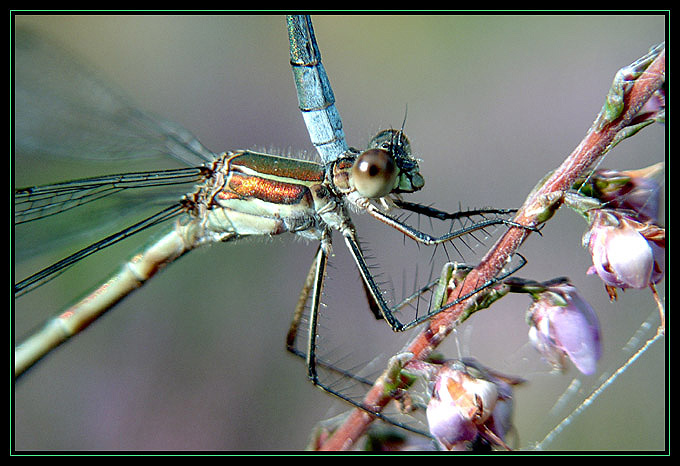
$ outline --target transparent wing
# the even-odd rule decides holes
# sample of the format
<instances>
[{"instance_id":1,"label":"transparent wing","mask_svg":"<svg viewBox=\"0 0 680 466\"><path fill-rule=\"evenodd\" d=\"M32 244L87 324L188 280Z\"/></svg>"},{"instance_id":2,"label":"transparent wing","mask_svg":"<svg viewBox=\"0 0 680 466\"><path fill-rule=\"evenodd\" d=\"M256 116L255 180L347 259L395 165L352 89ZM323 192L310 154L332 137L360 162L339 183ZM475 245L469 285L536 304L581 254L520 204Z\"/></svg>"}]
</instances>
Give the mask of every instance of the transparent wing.
<instances>
[{"instance_id":1,"label":"transparent wing","mask_svg":"<svg viewBox=\"0 0 680 466\"><path fill-rule=\"evenodd\" d=\"M189 165L195 166L214 159L213 152L204 147L192 134L177 124L152 117L129 104L125 98L100 81L92 71L55 45L26 30L16 30L14 45L14 109L15 153L101 159L130 159L142 157L171 156Z\"/></svg>"},{"instance_id":2,"label":"transparent wing","mask_svg":"<svg viewBox=\"0 0 680 466\"><path fill-rule=\"evenodd\" d=\"M100 248L88 249L89 254L102 249L101 241L108 245L157 224L169 217L156 215L172 206L176 209L182 198L204 174L203 164L213 161L215 154L201 145L191 133L174 123L153 117L137 109L75 57L51 42L25 29L17 29L14 38L14 137L15 179L34 179L31 174L35 163L74 167L77 174L93 162L102 162L101 173L122 172L147 166L165 168L181 163L190 167L99 176L32 187L22 187L14 191L15 259L21 261L49 250L74 251L99 239ZM50 181L72 177L68 174L55 175ZM50 278L65 267L51 269ZM37 224L23 225L40 219Z\"/></svg>"},{"instance_id":3,"label":"transparent wing","mask_svg":"<svg viewBox=\"0 0 680 466\"><path fill-rule=\"evenodd\" d=\"M145 172L129 173L90 178L28 188L21 188L15 191L15 208L14 215L15 225L36 220L61 213L76 207L90 203L127 189L146 188L153 188L200 181L202 168L191 168Z\"/></svg>"}]
</instances>

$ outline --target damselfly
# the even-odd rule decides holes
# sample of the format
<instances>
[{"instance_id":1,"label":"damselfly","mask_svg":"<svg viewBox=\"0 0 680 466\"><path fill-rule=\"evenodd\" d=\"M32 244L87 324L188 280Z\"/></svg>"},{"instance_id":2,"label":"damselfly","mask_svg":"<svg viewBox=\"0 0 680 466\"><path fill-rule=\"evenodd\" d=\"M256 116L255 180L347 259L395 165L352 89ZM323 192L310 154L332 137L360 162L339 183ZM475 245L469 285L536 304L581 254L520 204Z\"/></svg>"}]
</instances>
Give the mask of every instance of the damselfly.
<instances>
[{"instance_id":1,"label":"damselfly","mask_svg":"<svg viewBox=\"0 0 680 466\"><path fill-rule=\"evenodd\" d=\"M135 255L114 275L73 306L69 307L15 348L15 376L19 376L54 349L81 331L166 266L192 250L214 243L229 242L254 236L271 236L289 232L321 243L307 277L287 340L287 349L306 359L309 377L315 385L339 397L344 396L318 379L316 341L319 310L333 230L340 232L357 266L376 317L384 319L394 331L406 331L445 309L436 307L408 322L400 322L387 302L364 257L349 210L362 211L423 245L438 245L495 225L522 226L498 216L512 211L491 209L469 211L453 214L402 200L401 195L419 190L425 185L404 130L383 130L374 137L365 151L359 151L347 145L333 94L320 56L310 17L290 15L287 19L291 62L301 111L313 144L321 157L322 164L251 151L228 152L218 155L209 151L184 130L169 123L159 123L157 129L173 155L189 163L198 159L206 160L201 166L184 169L116 174L15 190L15 224L32 222L82 206L127 189L153 188L195 182L197 188L173 204L144 219L98 241L16 283L14 288L16 297L43 284L82 259L139 232L172 219L172 224L159 239ZM401 209L444 220L490 215L494 216L439 236L432 236L409 225L389 211ZM303 310L310 298L311 311L306 351L298 351L295 341ZM139 127L150 127L157 123L140 113L126 114ZM19 36L18 47L39 46L38 41ZM495 282L488 282L458 300L466 299Z\"/></svg>"},{"instance_id":2,"label":"damselfly","mask_svg":"<svg viewBox=\"0 0 680 466\"><path fill-rule=\"evenodd\" d=\"M272 281L272 282L265 281L261 283L258 288L266 293L272 293L270 292L278 293L277 288L279 287L278 282L285 278L293 274L288 271L290 269L284 269L285 271L283 273L282 269L278 269L274 270L265 268L260 268L255 262L267 259L261 256L258 252L260 248L262 248L266 251L271 251L273 254L276 250L275 245L276 247L278 243L272 245L266 244L260 246L259 244L253 249L251 246L250 250L254 250L253 251L247 260L249 264L252 263L252 268L262 270L268 270L267 280ZM394 120L396 120L394 124L398 129L401 123L401 118L400 116L393 117L398 114L403 115L404 103L408 103L409 107L409 111L410 119L407 123L407 128L412 128L410 132L416 132L413 128L413 124L415 123L415 117L416 113L415 108L416 103L419 98L420 94L416 94L406 95L401 93L405 91L403 90L401 80L399 86L399 88L390 90L385 88L386 93L389 90L389 95L390 94L395 96L394 102L392 102L393 106L390 111L391 111L393 116L390 118L394 117ZM211 308L218 312L225 313L229 312L234 306L238 309L238 313L243 315L248 314L251 316L250 318L258 319L261 314L255 315L252 314L252 311L246 309L252 309L252 303L256 303L259 297L253 292L248 292L248 299L247 303L243 304L243 302L236 299L236 294L240 294L241 287L237 286L238 290L233 289L226 291L227 295L222 298L227 298L231 301L224 301L221 305L211 304L207 306ZM442 163L446 163L442 160L440 160L436 163L430 162L430 152L433 152L433 158L435 153L439 151L434 147L427 151L423 151L420 144L420 136L417 141L418 143L418 153L422 154L422 158L426 161L420 166L424 167L424 172L427 172L426 176L428 183L428 188L436 188L435 184L441 184L439 183L430 183L430 172L433 172L434 167L445 166L447 165L442 165ZM89 378L97 378L97 381L94 380L90 381L98 387L90 386L88 387L87 385L80 383L80 389L72 386L70 392L73 393L77 393L81 390L87 390L88 388L94 390L92 391L99 390L99 395L107 393L107 389L101 386L101 384L105 384L109 386L113 386L111 379L106 383L107 378L105 374L101 374L100 373L101 377L95 376L96 372L92 373L91 374ZM347 96L347 92L339 92L336 88L336 93L341 96L340 102L340 108L343 113L343 115L346 115L346 107L356 107L358 102L352 99L358 98L366 100L368 97L363 90L357 90L360 91L355 94L357 95L351 95L354 93L349 93L348 98L348 102L343 104L346 94ZM89 339L94 338L99 338L102 336L100 331L103 327L95 326L90 329L81 337L73 342L80 344L86 342L80 339L85 338ZM236 21L237 25L230 26L229 29L241 31L243 35L242 37L253 37L246 34L247 30L252 30L254 26L246 26L252 23L248 22L250 21L241 20ZM22 387L25 391L28 387L28 383L35 383L36 380L41 380L41 376L40 372L48 369L47 364L42 366L39 370L31 374L31 378L26 380ZM273 322L268 322L264 323L260 322L252 325L248 324L248 329L255 326L262 328L267 326L267 330L272 330L268 328L270 327L278 328L278 333L281 334L281 329L285 327L285 323L278 325ZM273 144L284 146L289 145L296 147L302 146L302 143L291 142L287 139L276 138L274 135L271 135L272 139L270 140L276 142L271 142ZM194 255L191 255L182 261L184 263L178 267L181 269L185 267L190 267L192 263L206 257L206 252L202 254L196 254L200 257L194 259ZM449 84L442 87L449 87L447 93L452 95L455 93L451 91L458 88L457 80L453 78L453 74L448 73L446 78ZM195 298L191 301L195 301L196 303L195 307L192 308L188 307L186 309L187 314L191 314L198 313L203 309L202 305L198 303L199 298ZM192 275L192 277L186 276L183 282L188 286L193 286L196 282L201 281L200 276ZM238 276L238 277L243 276L248 277L247 280L251 281L255 281L260 275L253 275L250 271L242 270ZM132 326L134 322L139 323L139 321L142 317L143 313L135 313L129 311L125 313L129 316L131 314L134 316L132 321L129 321L128 325ZM450 148L447 146L440 146L441 152L445 152L448 154L455 154L459 152L459 150L455 148ZM358 121L360 125L365 125L362 114L361 116L360 114L358 120L350 120L345 116L346 124L353 125ZM395 78L402 77L393 71L389 76L385 76L383 83L388 84L394 81L390 78ZM114 313L106 318L107 324L112 324L120 318L116 315L119 313ZM114 340L107 344L106 341L107 341L106 337L100 341L100 345L104 345L108 346L111 345L115 345L116 339L113 334L110 337ZM438 138L433 134L428 133L427 139L431 141L436 139L440 139L439 140L440 145L442 141L441 137L443 133L439 130L439 136ZM400 26L398 26L402 28L406 27L408 31L408 24L411 24L414 19L407 19L399 22ZM227 249L231 250L235 248L232 247L228 248L218 248L216 247L211 249L211 253L207 254L208 256L212 256L218 254L218 249L222 250L223 249ZM358 21L365 26L369 26L372 22L364 22L370 18L356 18L350 21ZM493 193L495 194L489 196L490 201L486 198L482 198L485 199L479 202L482 205L488 202L493 202L493 199L497 199L497 193ZM221 355L224 359L229 359L229 353L226 354L220 355L215 355L214 359L217 361L214 361L216 365L220 365L219 359ZM373 18L373 20L377 20L381 25L384 19L387 25L385 30L390 29L390 23L387 18ZM294 275L299 278L293 280L291 286L293 286L295 281L300 282L305 272L300 273L299 269ZM269 131L268 126L263 123L259 123L259 126L250 125L258 128L258 131L262 131L264 130ZM355 73L351 73L356 79L357 75L361 76L360 70L366 70L370 67L364 66L359 66L359 69ZM238 147L246 145L252 144L252 142L240 144L240 143L233 144L228 141L227 147ZM454 192L458 193L456 187L452 186L446 186L445 193L450 193ZM280 340L275 340L273 345L274 349L270 349L270 352L274 352L274 350L278 350L280 347ZM433 29L427 28L433 31L443 28L448 29L446 24L439 23L438 22L439 26L435 26ZM73 354L70 349L68 353L61 352L61 356L57 359L63 360L67 354L71 354L71 356L76 356L74 352ZM422 29L418 35L411 35L412 39L416 41L416 43L420 42L420 38L416 38L422 36ZM299 117L294 116L289 119L294 122L293 127L299 124ZM496 191L500 192L505 190L494 179L494 185L497 186ZM173 380L180 378L175 375L178 372L174 371L167 376ZM356 42L354 41L363 42L356 37L347 38L345 39L349 39L352 45ZM284 70L286 71L284 79L288 79L288 86L292 88L290 85L289 80L290 70ZM300 251L299 254L304 253L305 249L300 246L295 246L295 251ZM462 198L463 202L467 202L467 195L472 191L468 191L469 187L465 187L466 197ZM174 278L176 272L171 270L175 267L171 267L164 273L168 274L172 273ZM223 396L229 396L229 394L223 392L227 392L230 390L227 388L223 388L221 391ZM286 107L290 104L285 98L280 106ZM406 50L403 46L399 46L398 49L401 50L401 53L408 53L407 48ZM191 333L191 327L186 327L185 325L180 327L185 328L181 333L186 333L187 329ZM333 79L335 84L337 79L337 73L332 73L331 79ZM50 359L49 365L54 364L59 364L56 359ZM438 41L443 44L447 43L445 39L439 36ZM222 126L230 126L230 122L220 122L219 125ZM129 390L134 391L133 383L128 381ZM269 28L267 26L258 26L254 29L260 30ZM269 314L272 314L272 319L274 314L281 314L277 308L276 310L278 312L273 312L274 310L273 308ZM111 401L115 398L112 391L107 398ZM57 176L52 178L52 180L57 179L68 179L64 176ZM135 301L132 301L132 303L125 302L124 305L127 306L130 304L137 302L138 296L135 296ZM256 76L262 76L257 74L252 74L253 81L260 79ZM439 121L435 116L434 122L436 123L435 128L439 128ZM238 118L233 118L235 124L243 124L243 120L237 122ZM256 441L261 445L270 445L268 442L260 441ZM404 60L410 63L411 59L407 59L408 55L402 55ZM89 337L84 337L91 332L95 332L95 336ZM207 271L205 275L214 275L218 272L213 272ZM172 281L171 277L164 277L162 281ZM121 374L119 374L120 380L116 380L116 382L123 382L124 379ZM87 397L82 397L81 395L81 400L83 403L87 403ZM289 131L286 129L280 129L275 126L274 130L281 131ZM466 149L462 149L463 153L467 153L472 149L470 148ZM225 337L229 338L229 333L226 329L224 332ZM225 342L225 347L234 346L229 342ZM459 126L456 124L447 123L446 125L447 127L452 126ZM511 178L513 178L513 183L517 182L517 178L515 178L514 172ZM257 343L261 342L254 342L251 335L251 339L253 346L257 346ZM328 55L325 56L327 65L330 63ZM362 126L358 126L362 129L358 132L361 134L365 134L363 132L364 130ZM271 420L266 420L266 424L273 423L276 421ZM442 200L438 200L438 205L445 205ZM259 40L255 40L250 42L250 44L257 44ZM349 24L344 24L346 25L342 28L347 30L349 28ZM450 65L456 58L452 59L448 58L448 60ZM59 399L66 399L66 396L58 395ZM322 18L320 20L325 24L328 19ZM47 309L43 307L42 309L43 317ZM43 408L40 412L44 415L47 411ZM183 438L187 439L191 437L190 435L183 435ZM43 382L38 382L43 383L46 387L48 383L47 379ZM151 44L154 40L150 40L146 42L147 45ZM196 124L190 124L186 126L192 127L196 127ZM466 180L461 180L461 182L466 184L466 186L470 184L465 181ZM224 147L225 145L224 143L220 143L218 147ZM143 345L144 338L142 336L142 340L140 342L140 346ZM230 259L224 262L227 262L226 266L229 267ZM69 365L78 364L77 362L69 362ZM307 396L314 397L316 393L312 393ZM153 398L153 395L147 394L147 398ZM287 125L289 124L288 120L281 123ZM464 167L459 167L463 173L467 171L462 168ZM377 99L381 100L381 104L385 103L385 99ZM472 195L472 199L478 199L473 193ZM23 274L17 278L23 278L27 274ZM228 434L225 436L223 431L223 437L227 437L232 438ZM270 144L269 134L266 142ZM33 293L27 296L26 299L31 298ZM257 25L258 21L265 20L265 18L261 18L261 19L255 22ZM274 105L275 110L271 114L278 110L276 105ZM113 264L110 264L106 267L110 268L113 267ZM168 321L172 320L171 316L167 316ZM437 196L431 197L434 199L438 199L439 193ZM75 416L77 410L71 410ZM209 416L202 416L205 421ZM511 204L517 200L522 200L519 198L509 203ZM323 41L322 44L323 46L325 43L325 39L320 39ZM240 398L241 401L249 399L247 398ZM201 443L200 442L193 444L201 446ZM258 101L255 99L256 105L260 105ZM255 142L262 140L260 139L253 139ZM204 296L208 293L204 292L200 296ZM243 324L239 324L239 328L243 328ZM162 335L164 330L159 328L159 329ZM60 404L52 402L52 406ZM438 78L443 80L441 73ZM234 60L228 60L231 65ZM346 66L350 64L349 63L344 64L340 66ZM452 158L459 159L451 155L448 156ZM30 184L35 182L30 179L29 180ZM306 261L308 259L306 256L302 262ZM150 286L158 286L158 285L152 283ZM179 327L176 331L176 333L180 333ZM92 433L95 429L89 428L89 429ZM268 113L267 110L262 111L262 113ZM282 314L289 314L285 310ZM196 403L192 403L192 406L196 407ZM521 63L518 62L518 66L522 67ZM504 77L507 83L508 76ZM22 185L29 184L25 182L20 184ZM166 430L165 427L172 427L170 426L164 426L163 430ZM357 132L356 130L352 130L353 134ZM282 262L282 266L287 263L288 262ZM238 345L242 345L244 343L235 343ZM267 19L264 24L269 24ZM259 51L256 46L254 51ZM166 324L160 321L161 325L165 325ZM434 83L430 83L430 86L434 86ZM449 106L449 110L453 110L453 108ZM218 296L222 296L222 293L218 293ZM273 281L277 281L277 284L272 283ZM180 300L177 298L170 298L176 300ZM84 365L82 371L86 370ZM232 411L232 414L235 415L235 411ZM285 59L285 49L283 53ZM244 111L242 115L247 115ZM459 202L456 199L454 202L455 203ZM259 349L258 352L252 355L259 354ZM164 381L161 383L166 383L169 381ZM370 109L371 113L375 110ZM219 416L222 417L229 417L228 415L226 416ZM215 437L219 436L216 432ZM282 29L278 32L280 33L283 31ZM214 146L216 144L212 143L210 144ZM443 184L439 187L441 190L441 186L445 186ZM61 367L61 365L57 365L56 367ZM134 404L130 404L130 406L135 406ZM394 62L391 58L389 61ZM276 25L274 22L272 27ZM268 102L272 102L271 100L267 100ZM218 114L217 110L214 114ZM50 181L49 177L46 181ZM264 299L264 297L260 297L260 299ZM121 361L121 365L125 362ZM226 364L222 364L225 368ZM257 332L262 332L262 329ZM257 355L258 361L260 358ZM58 386L53 388L58 389ZM23 410L24 414L27 411ZM188 446L192 443L187 443ZM152 94L150 91L148 95ZM245 329L244 332L238 332L241 333L245 333ZM241 358L242 361L246 359ZM213 435L208 434L209 437ZM273 52L271 56L274 56ZM266 83L265 86L269 86ZM507 94L511 94L509 91ZM287 129L287 126L283 127ZM351 125L350 128L354 128ZM368 136L367 132L365 136ZM351 138L355 140L355 137ZM436 155L442 155L437 153ZM473 203L477 203L475 200ZM227 255L226 258L230 258ZM270 282L272 284L266 284ZM225 289L227 286L225 283ZM147 293L146 289L144 293ZM74 377L73 380L77 380ZM94 418L92 422L95 422ZM76 443L72 444L76 446ZM109 448L115 448L110 446ZM163 37L162 33L160 36ZM276 103L275 99L273 102ZM285 281L288 282L287 278ZM311 404L314 405L313 401ZM340 247L336 249L341 249ZM50 287L52 284L50 282ZM116 354L115 352L111 354ZM278 367L283 367L282 365ZM84 425L83 423L79 425ZM243 260L240 261L243 263ZM68 378L71 380L71 377ZM450 29L452 30L456 28ZM469 162L473 162L472 160ZM364 231L363 229L360 231ZM143 296L139 296L140 298ZM285 34L285 32L282 33ZM417 128L417 122L416 125ZM248 248L248 246L245 247ZM167 323L170 324L170 322ZM75 374L72 375L75 376ZM224 387L224 385L221 386ZM248 402L245 403L248 404Z\"/></svg>"}]
</instances>

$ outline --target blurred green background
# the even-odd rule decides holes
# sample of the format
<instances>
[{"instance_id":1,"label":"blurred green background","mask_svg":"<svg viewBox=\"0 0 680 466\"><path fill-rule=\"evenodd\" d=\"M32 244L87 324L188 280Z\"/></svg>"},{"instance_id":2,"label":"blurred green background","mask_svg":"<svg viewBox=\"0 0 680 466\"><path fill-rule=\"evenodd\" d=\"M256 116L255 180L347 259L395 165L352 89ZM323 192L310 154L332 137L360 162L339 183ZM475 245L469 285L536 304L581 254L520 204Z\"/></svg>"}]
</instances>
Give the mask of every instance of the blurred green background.
<instances>
[{"instance_id":1,"label":"blurred green background","mask_svg":"<svg viewBox=\"0 0 680 466\"><path fill-rule=\"evenodd\" d=\"M46 359L14 386L15 446L18 450L297 450L303 448L314 425L342 405L308 383L304 365L284 352L284 337L300 288L317 246L286 238L215 246L191 254L174 264L78 337ZM650 46L666 39L663 15L329 16L313 16L316 34L350 146L363 147L378 129L401 126L407 106L406 128L427 184L413 199L443 208L519 206L535 183L573 150L594 120L617 70L643 55ZM258 148L287 154L313 150L299 113L290 69L285 21L282 16L18 16L16 27L28 26L64 45L140 107L185 126L213 151ZM656 327L654 304L648 291L626 291L611 305L599 279L584 275L591 259L579 243L586 225L575 214L563 210L537 235L533 235L520 251L530 262L519 275L539 280L568 275L597 312L603 328L602 373L583 379L582 393L576 393L565 410L549 411L577 374L554 375L526 345L525 297L508 297L489 311L475 315L444 350L448 356L471 355L493 368L530 380L516 394L517 447L531 448L585 396L603 373L612 372L627 357L622 348L648 316ZM560 450L663 450L666 434L666 365L664 344L657 344L548 446ZM71 271L16 302L14 328L19 338L116 268L129 249L127 245ZM340 313L351 309L357 315L332 329L336 334L372 343L364 358L369 361L397 338L383 322L375 322L366 311L356 272L339 240L324 301ZM625 169L639 168L665 159L664 128L655 125L610 152L602 166ZM357 222L361 237L392 252L375 259L398 278L409 264L399 260L403 237L385 233L386 227L361 217ZM25 166L15 159L15 187L85 176L86 169L59 173L59 166ZM15 269L18 279L73 250L65 247Z\"/></svg>"}]
</instances>

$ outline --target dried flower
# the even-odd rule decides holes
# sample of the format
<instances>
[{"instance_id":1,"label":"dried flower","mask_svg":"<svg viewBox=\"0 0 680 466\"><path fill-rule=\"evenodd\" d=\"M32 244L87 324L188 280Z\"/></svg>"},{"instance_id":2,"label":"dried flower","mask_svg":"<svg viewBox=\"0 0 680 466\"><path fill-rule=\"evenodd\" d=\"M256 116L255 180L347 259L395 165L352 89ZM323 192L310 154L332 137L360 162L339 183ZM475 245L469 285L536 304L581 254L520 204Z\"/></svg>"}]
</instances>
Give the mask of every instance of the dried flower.
<instances>
[{"instance_id":1,"label":"dried flower","mask_svg":"<svg viewBox=\"0 0 680 466\"><path fill-rule=\"evenodd\" d=\"M642 121L653 120L657 121L661 123L665 123L666 95L665 88L663 87L656 91L638 112L630 124L635 124Z\"/></svg>"},{"instance_id":2,"label":"dried flower","mask_svg":"<svg viewBox=\"0 0 680 466\"><path fill-rule=\"evenodd\" d=\"M636 170L619 171L611 170L598 170L588 176L586 180L579 181L575 186L579 192L600 201L605 208L623 211L629 217L639 222L646 223L657 223L661 189L654 177L663 170L663 163L658 163L648 167Z\"/></svg>"},{"instance_id":3,"label":"dried flower","mask_svg":"<svg viewBox=\"0 0 680 466\"><path fill-rule=\"evenodd\" d=\"M431 398L427 407L427 417L430 431L441 448L448 450L468 450L480 445L500 446L507 449L503 439L511 426L512 404L512 384L521 383L519 379L502 376L483 367L477 362L470 360L452 360L432 366L437 368L430 371Z\"/></svg>"}]
</instances>

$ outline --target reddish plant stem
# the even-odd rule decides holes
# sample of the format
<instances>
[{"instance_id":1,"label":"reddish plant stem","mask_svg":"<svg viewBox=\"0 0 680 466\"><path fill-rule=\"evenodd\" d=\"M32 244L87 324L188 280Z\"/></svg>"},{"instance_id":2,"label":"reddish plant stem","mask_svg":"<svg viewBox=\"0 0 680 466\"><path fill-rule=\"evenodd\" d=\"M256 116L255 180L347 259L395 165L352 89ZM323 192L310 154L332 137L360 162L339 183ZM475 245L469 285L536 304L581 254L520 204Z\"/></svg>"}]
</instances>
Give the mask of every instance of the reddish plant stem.
<instances>
[{"instance_id":1,"label":"reddish plant stem","mask_svg":"<svg viewBox=\"0 0 680 466\"><path fill-rule=\"evenodd\" d=\"M603 155L618 133L628 125L652 94L662 86L665 80L665 49L635 82L626 96L624 110L619 117L596 131L596 123L577 147L540 187L529 196L513 221L526 226L536 226L547 220L544 216L547 203L559 208L561 197L596 160ZM456 289L449 293L448 302L454 302L456 297L472 292L475 288L496 276L529 235L529 230L512 227L493 246L479 264ZM413 353L414 359L425 360L456 326L461 316L474 304L477 297L473 296L434 317L421 332L402 351ZM363 410L355 409L341 426L320 446L319 450L344 450L352 448L375 418ZM379 379L364 397L363 405L379 413L391 400Z\"/></svg>"}]
</instances>

